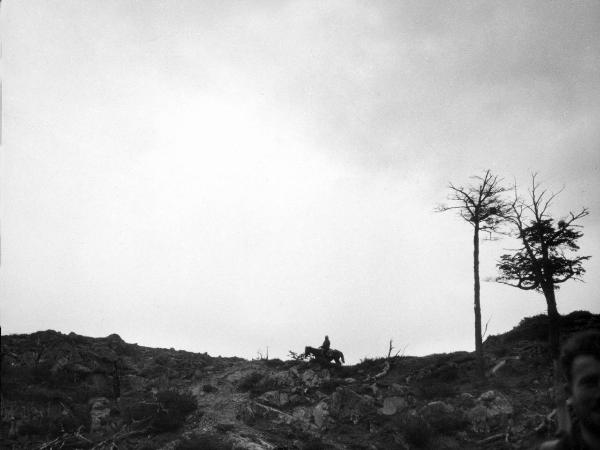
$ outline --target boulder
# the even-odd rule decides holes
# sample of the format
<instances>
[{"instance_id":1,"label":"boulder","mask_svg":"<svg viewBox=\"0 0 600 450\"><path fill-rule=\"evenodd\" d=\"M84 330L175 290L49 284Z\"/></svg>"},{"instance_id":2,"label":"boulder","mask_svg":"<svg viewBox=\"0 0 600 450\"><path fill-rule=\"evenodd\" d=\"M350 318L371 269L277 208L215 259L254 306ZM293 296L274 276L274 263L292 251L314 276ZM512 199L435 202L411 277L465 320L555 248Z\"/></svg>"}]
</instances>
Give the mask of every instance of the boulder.
<instances>
[{"instance_id":1,"label":"boulder","mask_svg":"<svg viewBox=\"0 0 600 450\"><path fill-rule=\"evenodd\" d=\"M462 417L462 415L451 405L442 401L433 401L422 407L419 411L420 414L433 429L443 429L455 427L458 423L457 418Z\"/></svg>"},{"instance_id":2,"label":"boulder","mask_svg":"<svg viewBox=\"0 0 600 450\"><path fill-rule=\"evenodd\" d=\"M302 380L305 385L312 387L318 385L318 378L316 374L313 370L309 369L302 374Z\"/></svg>"},{"instance_id":3,"label":"boulder","mask_svg":"<svg viewBox=\"0 0 600 450\"><path fill-rule=\"evenodd\" d=\"M306 431L316 431L316 426L312 423L313 415L313 410L309 407L296 407L292 412L290 424L299 429Z\"/></svg>"},{"instance_id":4,"label":"boulder","mask_svg":"<svg viewBox=\"0 0 600 450\"><path fill-rule=\"evenodd\" d=\"M397 383L392 383L390 387L391 390L395 393L406 395L410 393L412 393L412 391L410 387L406 385L402 385Z\"/></svg>"},{"instance_id":5,"label":"boulder","mask_svg":"<svg viewBox=\"0 0 600 450\"><path fill-rule=\"evenodd\" d=\"M94 432L102 430L107 418L110 416L110 400L105 397L96 397L89 400L90 410L90 416L91 420L90 431Z\"/></svg>"},{"instance_id":6,"label":"boulder","mask_svg":"<svg viewBox=\"0 0 600 450\"><path fill-rule=\"evenodd\" d=\"M228 440L232 450L271 450L275 448L272 444L260 439L254 439L250 436L231 435Z\"/></svg>"},{"instance_id":7,"label":"boulder","mask_svg":"<svg viewBox=\"0 0 600 450\"><path fill-rule=\"evenodd\" d=\"M349 421L355 424L359 422L363 417L376 412L375 403L375 399L368 395L361 395L346 387L338 387L331 397L330 415L334 418L341 421Z\"/></svg>"},{"instance_id":8,"label":"boulder","mask_svg":"<svg viewBox=\"0 0 600 450\"><path fill-rule=\"evenodd\" d=\"M320 386L324 382L330 380L331 377L329 372L326 368L322 370L318 373L308 368L302 375L302 380L304 384L308 387L316 387Z\"/></svg>"},{"instance_id":9,"label":"boulder","mask_svg":"<svg viewBox=\"0 0 600 450\"><path fill-rule=\"evenodd\" d=\"M279 402L281 406L284 406L290 403L290 399L288 394L284 392L280 392L279 397Z\"/></svg>"},{"instance_id":10,"label":"boulder","mask_svg":"<svg viewBox=\"0 0 600 450\"><path fill-rule=\"evenodd\" d=\"M425 405L420 411L421 415L425 418L440 415L445 415L454 413L455 410L453 406L449 404L442 401L434 401Z\"/></svg>"},{"instance_id":11,"label":"boulder","mask_svg":"<svg viewBox=\"0 0 600 450\"><path fill-rule=\"evenodd\" d=\"M469 408L474 406L476 402L476 398L471 394L467 392L464 392L460 394L458 398L459 402L462 407L469 407Z\"/></svg>"},{"instance_id":12,"label":"boulder","mask_svg":"<svg viewBox=\"0 0 600 450\"><path fill-rule=\"evenodd\" d=\"M398 396L390 396L392 397L387 397L383 399L383 407L378 410L378 412L384 415L393 415L407 408L409 403L402 397Z\"/></svg>"},{"instance_id":13,"label":"boulder","mask_svg":"<svg viewBox=\"0 0 600 450\"><path fill-rule=\"evenodd\" d=\"M476 400L476 405L467 412L467 416L471 424L473 431L481 433L486 433L506 427L514 411L513 407L505 396L497 391L492 390L484 393Z\"/></svg>"},{"instance_id":14,"label":"boulder","mask_svg":"<svg viewBox=\"0 0 600 450\"><path fill-rule=\"evenodd\" d=\"M275 391L270 391L266 392L258 397L258 400L263 403L273 406L278 407L282 405L282 394L280 391L273 390ZM283 394L286 398L288 396Z\"/></svg>"},{"instance_id":15,"label":"boulder","mask_svg":"<svg viewBox=\"0 0 600 450\"><path fill-rule=\"evenodd\" d=\"M324 401L322 401L317 404L313 410L313 416L315 425L320 429L326 428L330 420L329 416L329 405Z\"/></svg>"}]
</instances>

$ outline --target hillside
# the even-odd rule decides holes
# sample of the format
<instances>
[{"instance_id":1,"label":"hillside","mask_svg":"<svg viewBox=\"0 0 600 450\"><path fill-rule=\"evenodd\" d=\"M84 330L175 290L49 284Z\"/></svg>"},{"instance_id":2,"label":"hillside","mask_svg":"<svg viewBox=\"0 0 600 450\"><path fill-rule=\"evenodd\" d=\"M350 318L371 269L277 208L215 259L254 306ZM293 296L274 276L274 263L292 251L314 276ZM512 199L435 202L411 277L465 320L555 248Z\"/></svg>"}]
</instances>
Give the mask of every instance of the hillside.
<instances>
[{"instance_id":1,"label":"hillside","mask_svg":"<svg viewBox=\"0 0 600 450\"><path fill-rule=\"evenodd\" d=\"M516 328L502 335L488 337L484 345L488 372L485 382L476 379L474 354L466 352L386 359L368 359L356 365L337 367L311 361L249 360L216 357L171 349L156 349L126 343L116 334L100 339L48 331L30 334L2 336L2 399L0 447L4 448L177 449L460 449L494 449L531 448L551 433L551 371L544 341L546 336L545 315L524 319ZM580 329L600 327L600 317L580 310L562 318L563 338Z\"/></svg>"}]
</instances>

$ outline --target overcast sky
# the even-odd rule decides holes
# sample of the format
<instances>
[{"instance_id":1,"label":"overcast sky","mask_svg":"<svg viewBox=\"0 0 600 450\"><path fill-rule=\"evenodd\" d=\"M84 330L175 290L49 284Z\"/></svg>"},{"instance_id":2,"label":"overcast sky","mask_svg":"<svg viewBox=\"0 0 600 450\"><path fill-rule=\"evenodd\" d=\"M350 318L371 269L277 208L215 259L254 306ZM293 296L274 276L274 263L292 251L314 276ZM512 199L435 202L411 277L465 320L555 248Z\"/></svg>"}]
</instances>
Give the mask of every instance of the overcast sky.
<instances>
[{"instance_id":1,"label":"overcast sky","mask_svg":"<svg viewBox=\"0 0 600 450\"><path fill-rule=\"evenodd\" d=\"M448 183L464 184L487 169L525 188L533 171L550 191L563 189L552 212L558 217L587 206L581 254L591 255L584 283L568 282L558 293L559 312L600 308L600 2L302 1L6 1L1 4L2 89L0 321L3 335L49 329L95 336L117 333L128 342L250 358L267 349L272 358L320 345L326 333L351 362L387 354L388 341L414 355L473 349L472 228L454 214L433 212L448 194ZM494 283L482 283L482 316L492 334L510 330L522 317L545 312L544 296ZM496 276L496 259L514 241L483 242L481 278Z\"/></svg>"}]
</instances>

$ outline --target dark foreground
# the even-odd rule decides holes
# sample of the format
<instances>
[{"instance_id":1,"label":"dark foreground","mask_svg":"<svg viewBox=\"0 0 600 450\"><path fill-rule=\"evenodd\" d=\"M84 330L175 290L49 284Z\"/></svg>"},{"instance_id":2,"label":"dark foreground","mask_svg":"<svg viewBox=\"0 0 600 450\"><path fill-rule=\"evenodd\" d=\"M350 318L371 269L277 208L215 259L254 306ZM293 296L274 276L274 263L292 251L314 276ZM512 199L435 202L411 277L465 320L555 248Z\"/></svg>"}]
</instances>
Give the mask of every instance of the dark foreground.
<instances>
[{"instance_id":1,"label":"dark foreground","mask_svg":"<svg viewBox=\"0 0 600 450\"><path fill-rule=\"evenodd\" d=\"M288 449L531 449L554 432L549 416L552 411L551 370L545 344L546 330L545 315L526 319L508 333L488 338L484 346L488 371L485 380L478 379L473 353L462 352L416 357L366 360L355 366L323 366L314 362L269 360L249 361L237 358L215 358L205 354L143 347L126 343L116 334L101 339L47 331L26 335L2 336L2 399L0 448L22 449ZM584 328L600 328L600 316L578 311L563 318L562 329L564 337Z\"/></svg>"}]
</instances>

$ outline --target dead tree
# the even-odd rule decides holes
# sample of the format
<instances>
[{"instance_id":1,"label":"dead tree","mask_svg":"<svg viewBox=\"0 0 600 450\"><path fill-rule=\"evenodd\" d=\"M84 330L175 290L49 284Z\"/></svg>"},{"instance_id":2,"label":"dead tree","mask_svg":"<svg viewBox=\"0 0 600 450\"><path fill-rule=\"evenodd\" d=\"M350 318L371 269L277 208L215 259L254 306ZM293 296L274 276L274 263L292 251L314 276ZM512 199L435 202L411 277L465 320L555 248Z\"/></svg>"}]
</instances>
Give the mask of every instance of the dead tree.
<instances>
[{"instance_id":1,"label":"dead tree","mask_svg":"<svg viewBox=\"0 0 600 450\"><path fill-rule=\"evenodd\" d=\"M450 194L448 198L449 204L440 205L437 209L438 213L452 210L456 210L461 218L473 227L473 263L474 297L475 335L475 347L480 375L484 374L484 363L481 324L481 305L480 298L481 294L479 270L480 232L487 232L491 240L494 232L498 231L501 225L508 206L502 195L507 189L501 185L501 180L496 176L492 174L490 170L486 170L483 176L472 176L478 183L466 187L449 184Z\"/></svg>"}]
</instances>

